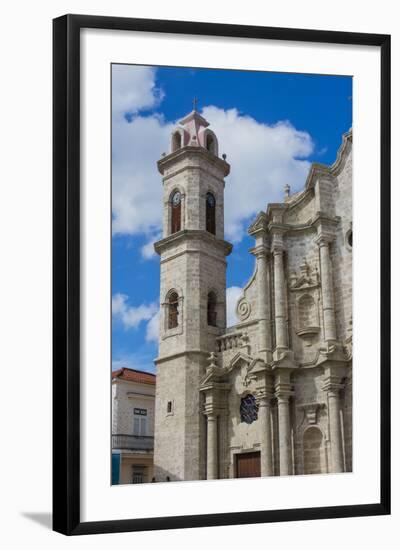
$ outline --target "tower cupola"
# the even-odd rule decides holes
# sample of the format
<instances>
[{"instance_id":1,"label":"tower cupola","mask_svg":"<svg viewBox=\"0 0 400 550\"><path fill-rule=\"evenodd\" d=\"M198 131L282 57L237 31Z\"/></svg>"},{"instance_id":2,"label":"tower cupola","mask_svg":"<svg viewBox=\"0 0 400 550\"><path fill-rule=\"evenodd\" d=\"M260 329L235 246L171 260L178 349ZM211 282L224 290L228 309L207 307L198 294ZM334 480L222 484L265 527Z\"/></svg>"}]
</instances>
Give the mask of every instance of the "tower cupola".
<instances>
[{"instance_id":1,"label":"tower cupola","mask_svg":"<svg viewBox=\"0 0 400 550\"><path fill-rule=\"evenodd\" d=\"M207 150L214 155L218 157L218 141L216 135L209 127L208 121L198 113L196 109L195 109L179 121L179 126L176 127L172 133L171 140L171 153L172 153L186 146L195 147L201 147Z\"/></svg>"}]
</instances>

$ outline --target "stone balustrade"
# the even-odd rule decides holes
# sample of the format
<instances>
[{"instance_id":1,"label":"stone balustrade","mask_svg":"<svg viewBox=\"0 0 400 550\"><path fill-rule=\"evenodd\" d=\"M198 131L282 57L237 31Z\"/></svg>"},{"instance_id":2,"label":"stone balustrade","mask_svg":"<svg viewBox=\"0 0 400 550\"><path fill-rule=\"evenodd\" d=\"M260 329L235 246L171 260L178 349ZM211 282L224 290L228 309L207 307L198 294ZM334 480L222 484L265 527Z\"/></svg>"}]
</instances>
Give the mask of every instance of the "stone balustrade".
<instances>
[{"instance_id":1,"label":"stone balustrade","mask_svg":"<svg viewBox=\"0 0 400 550\"><path fill-rule=\"evenodd\" d=\"M242 341L243 332L235 332L230 334L226 334L216 338L216 352L222 352L242 347L243 342Z\"/></svg>"}]
</instances>

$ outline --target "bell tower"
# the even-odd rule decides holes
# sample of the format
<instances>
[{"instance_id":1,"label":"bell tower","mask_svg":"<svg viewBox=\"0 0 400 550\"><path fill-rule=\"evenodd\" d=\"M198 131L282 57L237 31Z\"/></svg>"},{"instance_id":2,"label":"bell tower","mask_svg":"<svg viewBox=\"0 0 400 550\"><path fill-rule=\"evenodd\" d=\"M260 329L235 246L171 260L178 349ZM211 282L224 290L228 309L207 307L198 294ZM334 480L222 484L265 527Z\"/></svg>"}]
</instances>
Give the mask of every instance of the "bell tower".
<instances>
[{"instance_id":1,"label":"bell tower","mask_svg":"<svg viewBox=\"0 0 400 550\"><path fill-rule=\"evenodd\" d=\"M157 367L154 464L156 481L205 479L206 429L202 398L199 392L200 382L204 375L209 354L215 349L215 339L226 329L226 258L233 246L224 240L224 178L229 174L230 166L225 160L219 157L217 136L209 129L209 124L195 109L183 118L172 134L170 152L158 161L158 168L163 178L163 238L155 244L155 250L160 256L161 275L160 288L160 318L159 355L155 362Z\"/></svg>"}]
</instances>

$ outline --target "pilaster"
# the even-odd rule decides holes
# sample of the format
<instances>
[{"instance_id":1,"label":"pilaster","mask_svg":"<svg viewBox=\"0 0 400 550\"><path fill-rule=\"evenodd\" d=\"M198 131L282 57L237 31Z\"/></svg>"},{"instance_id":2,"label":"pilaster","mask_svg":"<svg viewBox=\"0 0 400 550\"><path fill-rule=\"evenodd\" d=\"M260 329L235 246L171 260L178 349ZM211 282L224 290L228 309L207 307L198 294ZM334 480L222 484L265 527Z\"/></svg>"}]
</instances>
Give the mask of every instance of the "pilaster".
<instances>
[{"instance_id":1,"label":"pilaster","mask_svg":"<svg viewBox=\"0 0 400 550\"><path fill-rule=\"evenodd\" d=\"M271 400L274 393L271 370L265 363L260 360L256 364L251 371L251 375L255 382L256 391L255 394L258 406L259 406L258 414L261 454L261 477L274 475L273 465L272 438Z\"/></svg>"},{"instance_id":2,"label":"pilaster","mask_svg":"<svg viewBox=\"0 0 400 550\"><path fill-rule=\"evenodd\" d=\"M258 302L259 351L259 357L264 360L270 363L272 356L271 321L270 286L270 279L269 264L270 252L268 247L264 243L257 246L251 250L252 254L256 257L257 267L257 280Z\"/></svg>"},{"instance_id":3,"label":"pilaster","mask_svg":"<svg viewBox=\"0 0 400 550\"><path fill-rule=\"evenodd\" d=\"M294 394L290 380L291 369L279 369L275 376L275 397L277 398L278 408L279 442L279 455L280 475L290 475L293 473L292 454L291 428L290 405L289 400Z\"/></svg>"},{"instance_id":4,"label":"pilaster","mask_svg":"<svg viewBox=\"0 0 400 550\"><path fill-rule=\"evenodd\" d=\"M340 392L344 386L339 376L329 373L323 385L323 390L325 390L327 395L329 422L331 461L331 472L339 473L344 471L343 441L340 414L341 403Z\"/></svg>"},{"instance_id":5,"label":"pilaster","mask_svg":"<svg viewBox=\"0 0 400 550\"><path fill-rule=\"evenodd\" d=\"M274 229L272 235L272 246L274 269L274 279L275 315L275 350L278 351L288 349L287 324L286 284L285 284L284 261L283 257L284 253L283 236L283 232L277 229Z\"/></svg>"},{"instance_id":6,"label":"pilaster","mask_svg":"<svg viewBox=\"0 0 400 550\"><path fill-rule=\"evenodd\" d=\"M324 339L328 346L336 342L337 338L335 312L334 295L332 273L332 268L330 254L330 243L334 240L332 236L321 231L316 241L319 247L320 259L321 290L322 292L322 302L324 326Z\"/></svg>"},{"instance_id":7,"label":"pilaster","mask_svg":"<svg viewBox=\"0 0 400 550\"><path fill-rule=\"evenodd\" d=\"M218 416L213 409L206 409L205 412L207 420L207 479L218 479Z\"/></svg>"},{"instance_id":8,"label":"pilaster","mask_svg":"<svg viewBox=\"0 0 400 550\"><path fill-rule=\"evenodd\" d=\"M220 466L223 466L225 449L222 447L219 435L219 424L225 419L227 412L227 393L230 389L230 385L226 383L217 381L219 368L215 365L215 354L211 353L210 359L211 363L206 372L206 377L199 389L200 393L204 395L204 404L203 413L206 417L207 421L206 456L206 479L219 479Z\"/></svg>"}]
</instances>

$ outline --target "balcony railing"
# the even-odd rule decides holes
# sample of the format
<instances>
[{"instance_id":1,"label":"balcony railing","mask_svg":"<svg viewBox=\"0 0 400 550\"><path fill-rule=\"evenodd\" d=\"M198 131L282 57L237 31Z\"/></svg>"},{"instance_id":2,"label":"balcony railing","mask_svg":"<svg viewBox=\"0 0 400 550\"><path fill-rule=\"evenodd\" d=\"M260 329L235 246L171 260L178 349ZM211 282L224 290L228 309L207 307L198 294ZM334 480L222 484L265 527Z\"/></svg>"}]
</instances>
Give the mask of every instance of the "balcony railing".
<instances>
[{"instance_id":1,"label":"balcony railing","mask_svg":"<svg viewBox=\"0 0 400 550\"><path fill-rule=\"evenodd\" d=\"M223 352L228 350L237 348L242 346L243 342L242 340L243 332L236 332L234 333L228 333L216 338L216 352Z\"/></svg>"},{"instance_id":2,"label":"balcony railing","mask_svg":"<svg viewBox=\"0 0 400 550\"><path fill-rule=\"evenodd\" d=\"M154 447L154 436L142 436L126 434L112 434L112 449L140 450L141 451L153 451Z\"/></svg>"}]
</instances>

